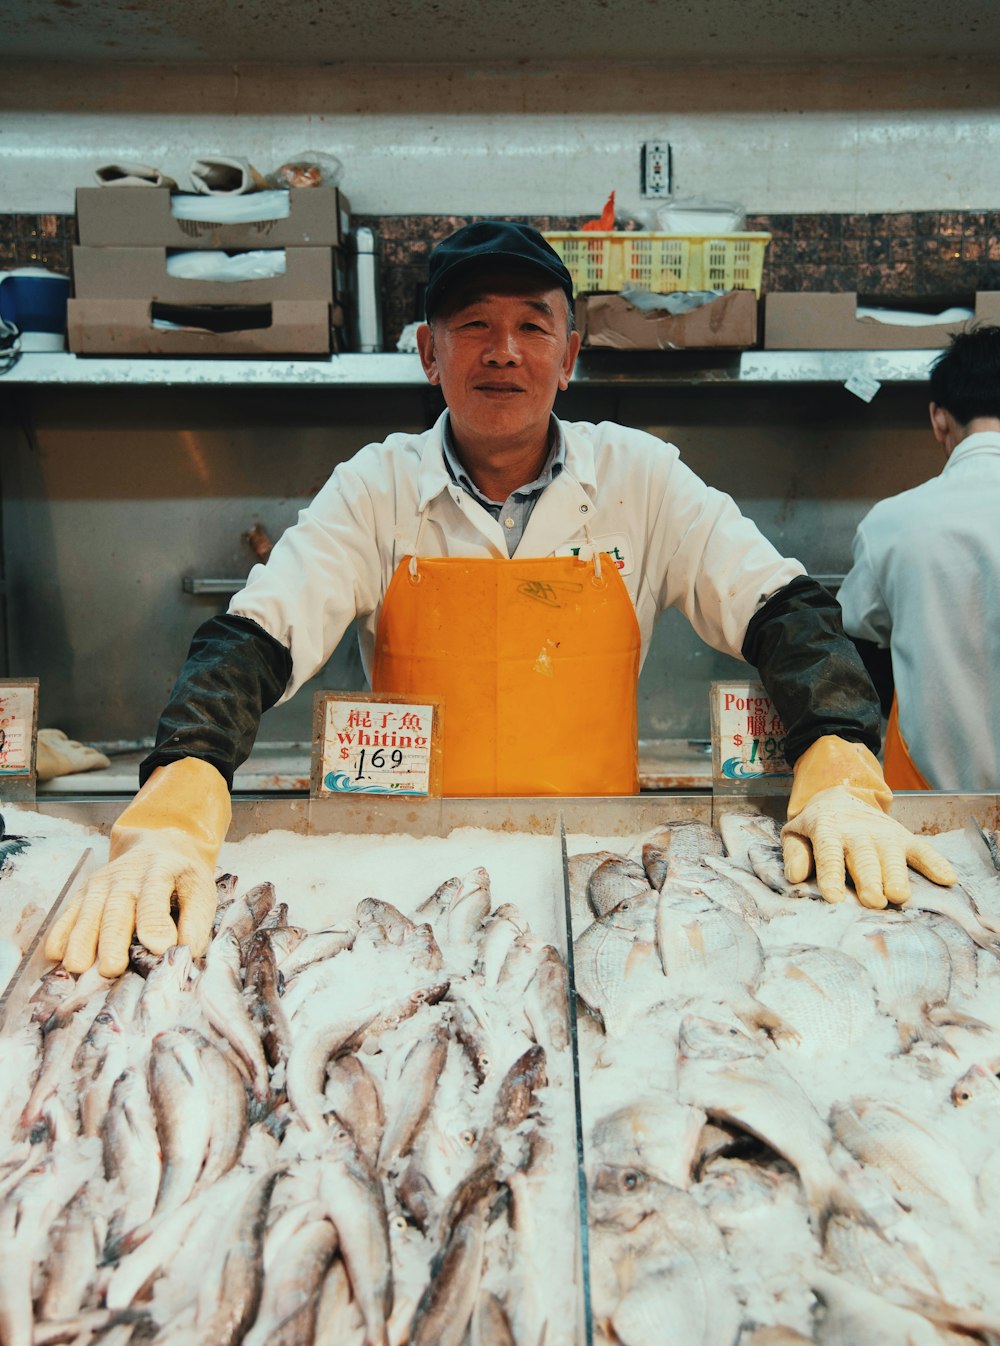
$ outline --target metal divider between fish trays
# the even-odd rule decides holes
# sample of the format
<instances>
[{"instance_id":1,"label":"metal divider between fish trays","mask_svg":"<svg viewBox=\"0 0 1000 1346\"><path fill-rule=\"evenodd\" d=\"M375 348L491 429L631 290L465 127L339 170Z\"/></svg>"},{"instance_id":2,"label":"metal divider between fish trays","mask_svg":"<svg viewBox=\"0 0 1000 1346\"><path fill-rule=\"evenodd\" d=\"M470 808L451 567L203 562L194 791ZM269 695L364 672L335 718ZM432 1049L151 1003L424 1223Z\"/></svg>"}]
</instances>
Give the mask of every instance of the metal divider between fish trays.
<instances>
[{"instance_id":1,"label":"metal divider between fish trays","mask_svg":"<svg viewBox=\"0 0 1000 1346\"><path fill-rule=\"evenodd\" d=\"M44 942L49 930L94 866L95 858L93 850L87 847L76 861L70 874L24 953L20 963L0 998L0 1031L12 1024L37 985L40 975L53 965L44 955Z\"/></svg>"},{"instance_id":2,"label":"metal divider between fish trays","mask_svg":"<svg viewBox=\"0 0 1000 1346\"><path fill-rule=\"evenodd\" d=\"M560 850L568 991L567 1013L570 1033L576 1137L578 1199L578 1243L577 1256L580 1270L579 1281L581 1292L580 1316L585 1346L593 1346L593 1324L590 1289L588 1187L585 1157L579 1047L578 1043L576 1006L577 1001L574 958L572 914L565 819L561 814L557 832Z\"/></svg>"}]
</instances>

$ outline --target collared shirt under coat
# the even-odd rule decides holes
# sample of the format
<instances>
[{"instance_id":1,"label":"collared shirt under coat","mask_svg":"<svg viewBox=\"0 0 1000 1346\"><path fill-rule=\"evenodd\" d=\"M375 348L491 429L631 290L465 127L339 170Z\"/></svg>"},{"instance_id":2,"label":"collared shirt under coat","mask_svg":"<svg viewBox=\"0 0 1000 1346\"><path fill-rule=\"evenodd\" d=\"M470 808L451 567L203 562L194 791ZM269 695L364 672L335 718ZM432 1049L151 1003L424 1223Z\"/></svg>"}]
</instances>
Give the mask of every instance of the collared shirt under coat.
<instances>
[{"instance_id":1,"label":"collared shirt under coat","mask_svg":"<svg viewBox=\"0 0 1000 1346\"><path fill-rule=\"evenodd\" d=\"M783 558L727 495L705 484L681 462L678 448L647 433L610 423L559 422L565 446L565 465L536 501L515 554L519 557L546 557L587 547L589 537L601 551L619 549L618 566L636 610L645 658L656 618L666 607L678 607L704 642L739 658L747 624L762 600L804 572L799 562ZM508 558L504 529L446 470L442 441L443 415L430 430L420 434L399 433L365 447L339 467L274 547L266 564L252 568L245 588L232 599L229 612L254 620L292 652L292 674L281 700L286 700L322 667L356 616L363 665L369 678L380 606L396 567L405 555Z\"/></svg>"},{"instance_id":2,"label":"collared shirt under coat","mask_svg":"<svg viewBox=\"0 0 1000 1346\"><path fill-rule=\"evenodd\" d=\"M846 632L891 650L901 732L914 763L933 788L951 791L1000 790L1000 432L977 432L958 443L938 477L875 505L859 526L854 541L854 563L839 592Z\"/></svg>"}]
</instances>

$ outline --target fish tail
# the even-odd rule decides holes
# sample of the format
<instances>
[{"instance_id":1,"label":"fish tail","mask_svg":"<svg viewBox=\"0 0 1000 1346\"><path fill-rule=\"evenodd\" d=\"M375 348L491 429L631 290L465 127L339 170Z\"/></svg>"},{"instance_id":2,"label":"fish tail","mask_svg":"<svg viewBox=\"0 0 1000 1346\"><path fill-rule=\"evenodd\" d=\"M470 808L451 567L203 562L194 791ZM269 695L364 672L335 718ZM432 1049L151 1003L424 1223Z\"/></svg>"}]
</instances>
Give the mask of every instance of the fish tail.
<instances>
[{"instance_id":1,"label":"fish tail","mask_svg":"<svg viewBox=\"0 0 1000 1346\"><path fill-rule=\"evenodd\" d=\"M926 1012L926 1018L929 1023L939 1026L957 1026L979 1031L989 1031L992 1026L984 1021L948 1005L934 1007ZM954 1054L954 1050L945 1041L944 1045Z\"/></svg>"},{"instance_id":2,"label":"fish tail","mask_svg":"<svg viewBox=\"0 0 1000 1346\"><path fill-rule=\"evenodd\" d=\"M958 1054L946 1038L940 1033L924 1010L919 1024L900 1019L897 1024L900 1042L900 1054L906 1054L918 1042L922 1041L941 1048L953 1055Z\"/></svg>"},{"instance_id":3,"label":"fish tail","mask_svg":"<svg viewBox=\"0 0 1000 1346\"><path fill-rule=\"evenodd\" d=\"M821 1200L811 1203L821 1244L825 1244L826 1232L830 1219L837 1215L842 1215L882 1235L883 1231L872 1213L859 1199L843 1179L834 1176L830 1183L817 1194Z\"/></svg>"},{"instance_id":4,"label":"fish tail","mask_svg":"<svg viewBox=\"0 0 1000 1346\"><path fill-rule=\"evenodd\" d=\"M778 1014L759 1001L752 999L745 1012L736 1010L738 1017L751 1028L762 1028L779 1047L783 1043L798 1043L801 1039L799 1032Z\"/></svg>"}]
</instances>

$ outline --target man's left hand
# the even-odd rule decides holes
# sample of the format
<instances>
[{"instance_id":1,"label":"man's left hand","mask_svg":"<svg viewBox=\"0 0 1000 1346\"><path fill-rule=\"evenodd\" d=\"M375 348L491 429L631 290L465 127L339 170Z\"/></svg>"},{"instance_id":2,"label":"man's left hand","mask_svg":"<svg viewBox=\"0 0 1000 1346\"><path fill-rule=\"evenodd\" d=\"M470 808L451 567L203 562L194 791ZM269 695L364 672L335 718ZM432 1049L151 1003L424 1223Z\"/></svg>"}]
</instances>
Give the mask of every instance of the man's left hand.
<instances>
[{"instance_id":1,"label":"man's left hand","mask_svg":"<svg viewBox=\"0 0 1000 1346\"><path fill-rule=\"evenodd\" d=\"M910 897L908 865L944 887L957 882L954 870L926 839L912 835L903 825L886 815L893 799L876 758L865 746L830 735L818 738L794 764L794 781L782 843L786 877L792 883L804 882L815 867L816 883L827 902L840 902L846 895L846 876L852 879L860 902L871 909L904 904Z\"/></svg>"}]
</instances>

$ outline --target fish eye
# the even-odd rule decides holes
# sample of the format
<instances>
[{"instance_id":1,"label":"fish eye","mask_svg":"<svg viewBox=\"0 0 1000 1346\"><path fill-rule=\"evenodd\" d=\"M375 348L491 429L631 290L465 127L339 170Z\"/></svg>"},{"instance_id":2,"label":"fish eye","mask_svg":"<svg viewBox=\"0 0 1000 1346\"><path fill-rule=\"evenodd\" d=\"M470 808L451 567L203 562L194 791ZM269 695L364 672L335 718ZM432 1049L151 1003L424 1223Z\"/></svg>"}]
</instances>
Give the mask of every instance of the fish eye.
<instances>
[{"instance_id":1,"label":"fish eye","mask_svg":"<svg viewBox=\"0 0 1000 1346\"><path fill-rule=\"evenodd\" d=\"M391 1217L389 1222L391 1228L398 1232L401 1232L409 1227L406 1219L401 1213L397 1213Z\"/></svg>"},{"instance_id":2,"label":"fish eye","mask_svg":"<svg viewBox=\"0 0 1000 1346\"><path fill-rule=\"evenodd\" d=\"M972 1096L969 1090L963 1090L958 1092L954 1100L957 1106L960 1106L971 1101Z\"/></svg>"},{"instance_id":3,"label":"fish eye","mask_svg":"<svg viewBox=\"0 0 1000 1346\"><path fill-rule=\"evenodd\" d=\"M634 1190L641 1185L641 1176L636 1172L630 1170L623 1175L623 1186L629 1191Z\"/></svg>"},{"instance_id":4,"label":"fish eye","mask_svg":"<svg viewBox=\"0 0 1000 1346\"><path fill-rule=\"evenodd\" d=\"M471 1129L466 1129L459 1133L459 1139L462 1144L470 1148L476 1143L477 1136L475 1130Z\"/></svg>"}]
</instances>

